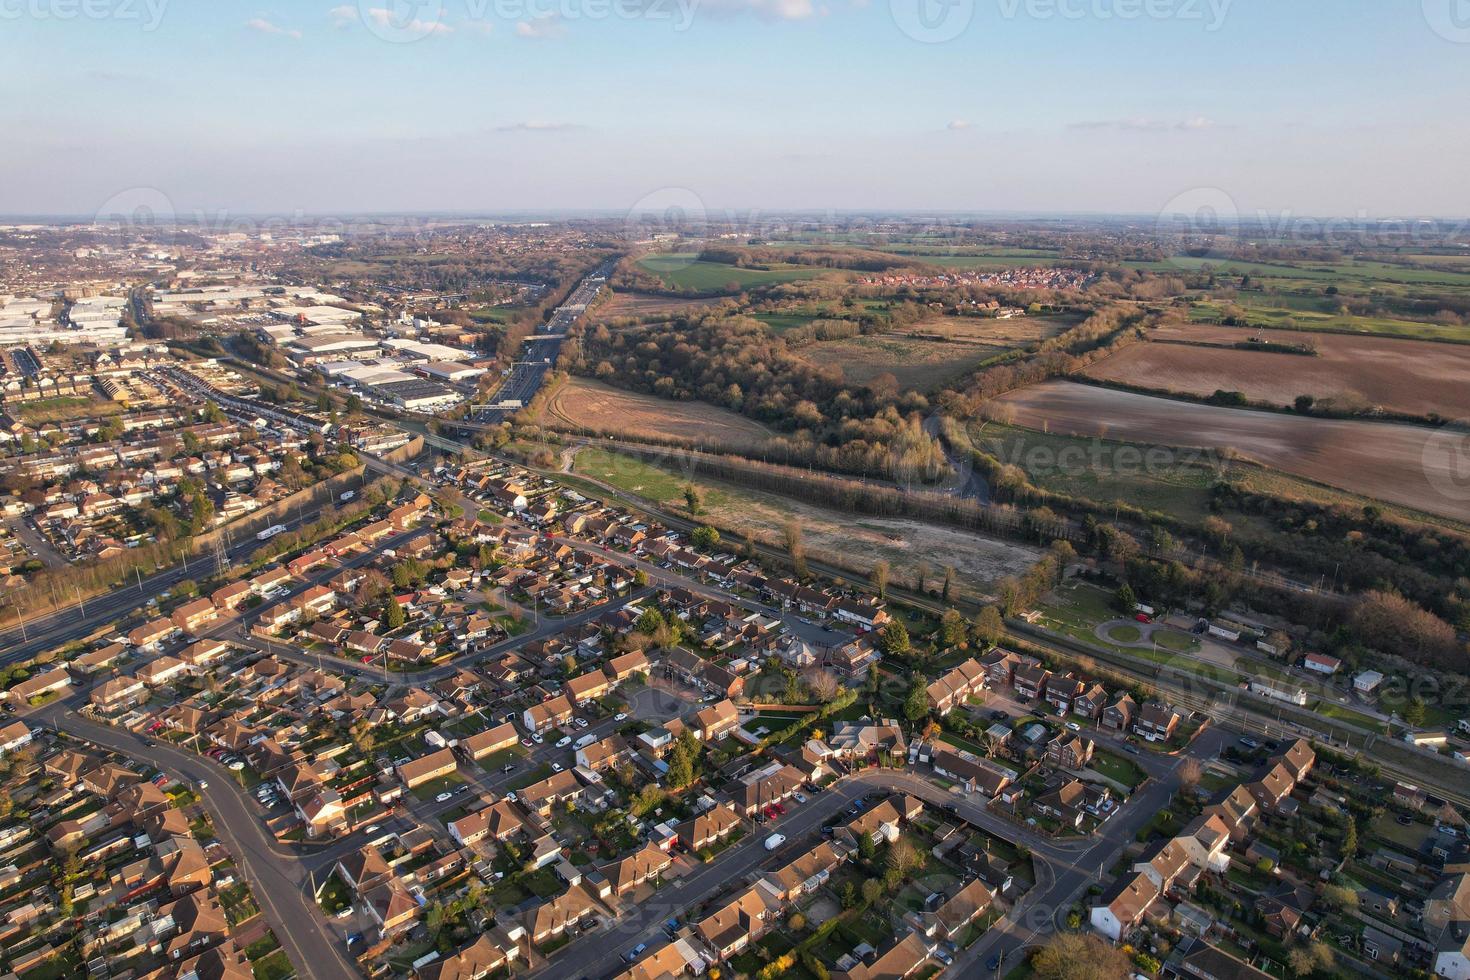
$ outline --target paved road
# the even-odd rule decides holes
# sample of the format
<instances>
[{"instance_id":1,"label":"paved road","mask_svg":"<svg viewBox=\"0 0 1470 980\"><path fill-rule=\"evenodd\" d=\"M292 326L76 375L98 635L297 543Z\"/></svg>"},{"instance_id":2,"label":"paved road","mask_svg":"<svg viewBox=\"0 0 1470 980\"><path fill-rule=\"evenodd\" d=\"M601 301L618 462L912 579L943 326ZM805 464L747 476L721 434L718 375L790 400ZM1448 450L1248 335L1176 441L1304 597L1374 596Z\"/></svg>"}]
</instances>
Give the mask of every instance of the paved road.
<instances>
[{"instance_id":1,"label":"paved road","mask_svg":"<svg viewBox=\"0 0 1470 980\"><path fill-rule=\"evenodd\" d=\"M208 788L198 791L213 819L216 832L231 851L268 921L300 976L316 980L337 980L360 973L328 929L308 890L305 866L292 854L284 853L264 828L247 793L227 774L198 755L159 742L147 747L141 738L128 731L96 724L73 713L65 702L58 702L31 715L56 729L135 758L144 759L196 787L201 778L208 781Z\"/></svg>"},{"instance_id":2,"label":"paved road","mask_svg":"<svg viewBox=\"0 0 1470 980\"><path fill-rule=\"evenodd\" d=\"M0 665L15 663L83 638L107 624L126 617L145 607L148 601L188 578L202 577L213 566L210 557L202 555L185 562L136 579L131 583L106 594L34 619L27 619L25 623L0 631ZM226 557L233 564L245 563L261 544L252 535L226 549ZM306 509L281 523L290 530L313 522L327 503L314 508Z\"/></svg>"}]
</instances>

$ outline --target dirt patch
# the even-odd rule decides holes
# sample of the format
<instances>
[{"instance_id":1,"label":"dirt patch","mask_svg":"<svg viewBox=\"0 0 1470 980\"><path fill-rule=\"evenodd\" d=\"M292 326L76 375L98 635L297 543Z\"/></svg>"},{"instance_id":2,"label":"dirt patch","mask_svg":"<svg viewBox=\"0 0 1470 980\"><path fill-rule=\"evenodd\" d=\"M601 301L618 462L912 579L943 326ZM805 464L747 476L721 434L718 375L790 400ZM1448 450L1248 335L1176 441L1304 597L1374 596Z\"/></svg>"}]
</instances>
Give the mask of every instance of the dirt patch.
<instances>
[{"instance_id":1,"label":"dirt patch","mask_svg":"<svg viewBox=\"0 0 1470 980\"><path fill-rule=\"evenodd\" d=\"M910 520L849 515L753 491L741 491L739 499L710 509L717 523L737 527L773 545L783 541L786 523L794 517L801 526L809 556L848 566L859 565L866 573L880 560L889 561L893 582L911 586L923 565L928 589L940 588L945 566L955 567L959 594L979 602L993 597L991 590L995 580L1007 575L1020 575L1040 558L1040 552L1032 547Z\"/></svg>"},{"instance_id":2,"label":"dirt patch","mask_svg":"<svg viewBox=\"0 0 1470 980\"><path fill-rule=\"evenodd\" d=\"M952 340L986 344L1003 349L1012 349L1027 346L1052 337L1076 321L1052 317L1022 317L1003 319L969 316L943 316L923 321L894 332L907 336L937 336Z\"/></svg>"},{"instance_id":3,"label":"dirt patch","mask_svg":"<svg viewBox=\"0 0 1470 980\"><path fill-rule=\"evenodd\" d=\"M1240 391L1252 400L1288 406L1303 393L1341 408L1361 409L1375 406L1401 413L1459 418L1470 417L1470 347L1411 340L1274 330L1265 332L1205 324L1183 324L1159 328L1150 335L1156 340L1228 345L1217 349L1173 343L1135 344L1087 369L1086 374L1094 378L1198 395L1209 395L1217 390ZM1235 349L1229 346L1260 335L1274 344L1303 344L1316 348L1317 356Z\"/></svg>"},{"instance_id":4,"label":"dirt patch","mask_svg":"<svg viewBox=\"0 0 1470 980\"><path fill-rule=\"evenodd\" d=\"M1277 413L1220 408L1054 380L1011 392L996 401L1010 408L1017 424L1061 434L1166 445L1199 447L1222 452L1230 450L1269 467L1371 497L1462 520L1470 517L1470 494L1465 487L1465 474L1455 472L1456 448L1463 448L1466 435L1411 425L1318 419ZM1269 355L1296 360L1295 355Z\"/></svg>"},{"instance_id":5,"label":"dirt patch","mask_svg":"<svg viewBox=\"0 0 1470 980\"><path fill-rule=\"evenodd\" d=\"M610 300L595 309L594 318L598 320L607 320L622 317L664 317L697 311L722 303L722 298L707 298L693 299L655 294L631 292L618 292Z\"/></svg>"},{"instance_id":6,"label":"dirt patch","mask_svg":"<svg viewBox=\"0 0 1470 980\"><path fill-rule=\"evenodd\" d=\"M679 402L626 391L583 378L571 378L547 401L547 421L619 436L692 440L701 445L749 449L757 447L772 434L763 426L730 411L700 402Z\"/></svg>"}]
</instances>

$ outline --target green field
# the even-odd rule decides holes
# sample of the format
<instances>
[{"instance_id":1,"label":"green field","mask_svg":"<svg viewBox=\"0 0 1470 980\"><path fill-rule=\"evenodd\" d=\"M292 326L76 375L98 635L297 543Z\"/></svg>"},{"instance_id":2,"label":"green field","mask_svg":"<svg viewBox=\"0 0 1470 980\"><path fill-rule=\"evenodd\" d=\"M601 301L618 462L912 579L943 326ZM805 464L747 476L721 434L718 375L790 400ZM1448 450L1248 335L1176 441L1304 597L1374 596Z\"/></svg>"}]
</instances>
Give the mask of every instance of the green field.
<instances>
[{"instance_id":1,"label":"green field","mask_svg":"<svg viewBox=\"0 0 1470 980\"><path fill-rule=\"evenodd\" d=\"M797 281L819 277L825 270L814 267L789 266L775 269L742 268L722 263L699 261L694 253L660 253L643 257L637 264L645 271L657 275L671 288L704 291L720 291L731 287L738 289Z\"/></svg>"},{"instance_id":2,"label":"green field","mask_svg":"<svg viewBox=\"0 0 1470 980\"><path fill-rule=\"evenodd\" d=\"M996 422L973 423L970 434L973 445L1006 463L1020 466L1034 485L1052 492L1107 503L1116 501L1193 522L1202 521L1209 512L1209 487L1218 479L1214 469L1194 463L1176 450L1164 449L1155 459L1179 460L1177 465L1143 465L1152 447L1107 440L1097 440L1058 435ZM1139 464L1131 464L1136 454Z\"/></svg>"},{"instance_id":3,"label":"green field","mask_svg":"<svg viewBox=\"0 0 1470 980\"><path fill-rule=\"evenodd\" d=\"M814 315L809 315L793 313L764 313L753 315L753 318L761 321L771 328L774 333L781 334L793 329L807 325L818 318Z\"/></svg>"},{"instance_id":4,"label":"green field","mask_svg":"<svg viewBox=\"0 0 1470 980\"><path fill-rule=\"evenodd\" d=\"M1364 334L1445 342L1470 343L1470 327L1389 318L1331 314L1310 309L1247 305L1240 309L1249 326L1277 329ZM1196 322L1220 322L1224 316L1223 308L1215 303L1192 303L1190 318Z\"/></svg>"}]
</instances>

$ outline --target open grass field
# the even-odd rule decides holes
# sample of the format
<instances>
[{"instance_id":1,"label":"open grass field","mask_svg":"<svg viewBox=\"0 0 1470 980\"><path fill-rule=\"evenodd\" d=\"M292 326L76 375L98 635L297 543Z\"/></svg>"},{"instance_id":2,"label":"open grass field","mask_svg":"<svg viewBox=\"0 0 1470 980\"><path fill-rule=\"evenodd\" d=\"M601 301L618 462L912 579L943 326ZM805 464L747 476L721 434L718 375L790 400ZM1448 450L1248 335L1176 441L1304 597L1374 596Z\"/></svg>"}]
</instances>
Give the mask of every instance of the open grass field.
<instances>
[{"instance_id":1,"label":"open grass field","mask_svg":"<svg viewBox=\"0 0 1470 980\"><path fill-rule=\"evenodd\" d=\"M1274 263L1179 255L1164 261L1135 261L1123 263L1131 267L1163 272L1175 271L1198 271L1208 266L1218 273L1229 275L1248 275L1256 279L1315 282L1330 281L1355 281L1365 283L1389 283L1470 288L1470 272L1461 272L1450 269L1419 269L1379 262L1347 260L1329 264L1305 263L1299 266Z\"/></svg>"},{"instance_id":2,"label":"open grass field","mask_svg":"<svg viewBox=\"0 0 1470 980\"><path fill-rule=\"evenodd\" d=\"M799 348L800 356L821 367L839 366L847 383L867 384L883 374L893 374L900 388L927 392L939 389L963 376L985 360L1003 352L1003 348L984 345L950 343L942 341L916 339L893 334L879 334L815 343Z\"/></svg>"},{"instance_id":3,"label":"open grass field","mask_svg":"<svg viewBox=\"0 0 1470 980\"><path fill-rule=\"evenodd\" d=\"M900 328L894 332L906 335L940 336L951 340L985 344L1002 349L1014 349L1028 346L1054 336L1078 322L1076 317L1023 317L1003 320L992 318L964 316L942 316Z\"/></svg>"},{"instance_id":4,"label":"open grass field","mask_svg":"<svg viewBox=\"0 0 1470 980\"><path fill-rule=\"evenodd\" d=\"M1237 453L1263 465L1357 493L1461 520L1470 519L1470 500L1455 491L1463 477L1452 471L1457 438L1441 430L1407 425L1307 418L1286 414L1223 408L1106 389L1072 382L1050 381L1006 394L997 401L1014 413L1013 421L1027 427L1087 437L1095 436L1153 444L1203 447L1217 453Z\"/></svg>"},{"instance_id":5,"label":"open grass field","mask_svg":"<svg viewBox=\"0 0 1470 980\"><path fill-rule=\"evenodd\" d=\"M687 298L635 292L618 292L610 300L595 309L593 313L594 319L603 320L625 317L657 317L672 316L696 311L717 305L723 301L717 298Z\"/></svg>"},{"instance_id":6,"label":"open grass field","mask_svg":"<svg viewBox=\"0 0 1470 980\"><path fill-rule=\"evenodd\" d=\"M585 378L569 378L547 401L546 420L553 426L558 423L627 437L691 439L701 443L750 449L757 447L772 434L765 427L736 413L701 402L672 401L616 388Z\"/></svg>"},{"instance_id":7,"label":"open grass field","mask_svg":"<svg viewBox=\"0 0 1470 980\"><path fill-rule=\"evenodd\" d=\"M1318 355L1313 357L1259 350L1219 349L1172 343L1134 344L1086 369L1088 377L1205 396L1217 390L1241 391L1250 399L1288 407L1298 395L1306 394L1344 409L1379 407L1402 413L1462 418L1470 415L1470 347L1377 337L1273 331L1264 338L1273 343L1314 345ZM1198 324L1161 327L1149 334L1155 340L1231 345L1258 336L1260 332L1243 328Z\"/></svg>"},{"instance_id":8,"label":"open grass field","mask_svg":"<svg viewBox=\"0 0 1470 980\"><path fill-rule=\"evenodd\" d=\"M866 575L878 560L889 560L895 584L911 584L921 564L928 569L930 587L938 587L943 567L951 564L956 570L960 594L978 599L990 596L989 585L1002 576L1021 573L1038 559L1040 552L1029 546L909 520L853 515L717 481L663 469L624 455L585 448L576 454L573 471L661 505L681 508L684 486L691 481L705 493L705 519L717 527L780 546L787 523L794 519L800 523L810 559L836 562Z\"/></svg>"},{"instance_id":9,"label":"open grass field","mask_svg":"<svg viewBox=\"0 0 1470 980\"><path fill-rule=\"evenodd\" d=\"M1084 438L993 422L975 422L970 429L972 444L1008 463L1021 467L1033 484L1049 491L1106 503L1117 501L1191 521L1201 521L1208 514L1209 488L1232 465L1223 461L1218 469L1202 458L1197 460L1166 447L1161 454L1150 445Z\"/></svg>"},{"instance_id":10,"label":"open grass field","mask_svg":"<svg viewBox=\"0 0 1470 980\"><path fill-rule=\"evenodd\" d=\"M740 268L729 264L699 261L693 253L658 253L642 257L637 264L645 271L657 275L672 288L707 291L732 290L822 277L827 270L816 267L792 266L770 269Z\"/></svg>"},{"instance_id":11,"label":"open grass field","mask_svg":"<svg viewBox=\"0 0 1470 980\"><path fill-rule=\"evenodd\" d=\"M1420 340L1470 344L1470 327L1384 317L1345 315L1313 308L1317 304L1306 298L1274 297L1260 304L1242 305L1240 314L1253 326L1276 330L1293 330L1336 333L1354 333ZM1194 303L1189 315L1195 322L1216 323L1224 317L1223 306L1211 303ZM1265 305L1273 302L1281 305Z\"/></svg>"}]
</instances>

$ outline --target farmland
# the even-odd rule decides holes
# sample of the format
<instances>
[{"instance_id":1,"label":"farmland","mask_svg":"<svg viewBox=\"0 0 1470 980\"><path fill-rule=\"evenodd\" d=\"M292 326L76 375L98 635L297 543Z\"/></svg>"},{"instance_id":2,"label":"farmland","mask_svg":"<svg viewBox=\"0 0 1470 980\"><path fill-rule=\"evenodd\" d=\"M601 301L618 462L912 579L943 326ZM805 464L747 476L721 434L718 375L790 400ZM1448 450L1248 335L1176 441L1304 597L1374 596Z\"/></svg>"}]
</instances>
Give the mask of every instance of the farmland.
<instances>
[{"instance_id":1,"label":"farmland","mask_svg":"<svg viewBox=\"0 0 1470 980\"><path fill-rule=\"evenodd\" d=\"M903 334L933 337L942 337L953 341L986 344L1001 349L1012 349L1024 347L1052 337L1078 322L1076 318L1056 317L1021 317L1010 319L1001 319L969 316L945 316L930 319L902 328Z\"/></svg>"},{"instance_id":2,"label":"farmland","mask_svg":"<svg viewBox=\"0 0 1470 980\"><path fill-rule=\"evenodd\" d=\"M694 475L688 476L615 453L583 448L576 456L573 470L659 505L681 504L684 486L691 482L703 490L705 514L701 518L720 528L780 546L787 523L794 519L801 524L809 556L866 575L878 559L890 562L895 584L910 584L922 565L927 570L929 587L938 588L944 565L955 567L960 594L973 598L988 595L989 585L1001 576L1019 574L1037 560L1038 551L1029 546L909 520L853 515Z\"/></svg>"},{"instance_id":3,"label":"farmland","mask_svg":"<svg viewBox=\"0 0 1470 980\"><path fill-rule=\"evenodd\" d=\"M1196 446L1223 453L1232 452L1288 473L1428 512L1460 519L1470 518L1470 501L1452 492L1455 478L1442 467L1442 441L1432 438L1436 430L1408 425L1316 419L1284 414L1222 408L1117 391L1069 382L1048 382L1009 393L997 401L1014 413L1014 421L1027 427L1088 437L1095 436L1154 444Z\"/></svg>"},{"instance_id":4,"label":"farmland","mask_svg":"<svg viewBox=\"0 0 1470 980\"><path fill-rule=\"evenodd\" d=\"M790 266L772 269L739 267L727 264L699 260L694 253L660 253L643 257L637 263L642 270L657 275L671 288L713 292L790 282L820 277L825 270L815 267Z\"/></svg>"},{"instance_id":5,"label":"farmland","mask_svg":"<svg viewBox=\"0 0 1470 980\"><path fill-rule=\"evenodd\" d=\"M1470 327L1384 317L1372 317L1341 314L1318 309L1320 303L1305 297L1278 296L1239 308L1235 315L1249 326L1273 329L1337 333L1363 334L1451 343L1470 344ZM1194 303L1190 311L1190 318L1196 322L1218 323L1226 316L1226 308L1215 303Z\"/></svg>"},{"instance_id":6,"label":"farmland","mask_svg":"<svg viewBox=\"0 0 1470 980\"><path fill-rule=\"evenodd\" d=\"M1135 344L1087 369L1088 377L1206 396L1220 389L1243 392L1250 400L1287 406L1304 393L1339 409L1378 407L1401 413L1459 418L1470 414L1470 348L1429 342L1326 334L1318 335L1274 330L1264 339L1279 344L1309 344L1318 351L1315 357L1260 351L1210 348L1173 343ZM1226 345L1245 341L1257 334L1247 329L1207 325L1164 326L1151 334L1152 339Z\"/></svg>"},{"instance_id":7,"label":"farmland","mask_svg":"<svg viewBox=\"0 0 1470 980\"><path fill-rule=\"evenodd\" d=\"M595 319L604 320L628 317L635 318L644 317L659 318L697 311L718 304L721 300L713 298L687 298L635 292L618 292L606 303L596 308L594 312Z\"/></svg>"},{"instance_id":8,"label":"farmland","mask_svg":"<svg viewBox=\"0 0 1470 980\"><path fill-rule=\"evenodd\" d=\"M612 387L584 378L570 378L551 395L546 408L547 421L554 427L559 424L633 438L676 439L690 440L703 445L715 445L748 450L759 446L770 434L762 425L737 414L702 402L675 402Z\"/></svg>"},{"instance_id":9,"label":"farmland","mask_svg":"<svg viewBox=\"0 0 1470 980\"><path fill-rule=\"evenodd\" d=\"M867 384L884 374L892 374L901 389L936 390L966 374L985 360L1003 352L1003 348L910 338L894 334L851 337L843 340L815 343L798 349L800 355L817 366L836 366L842 369L844 379L850 383Z\"/></svg>"}]
</instances>

